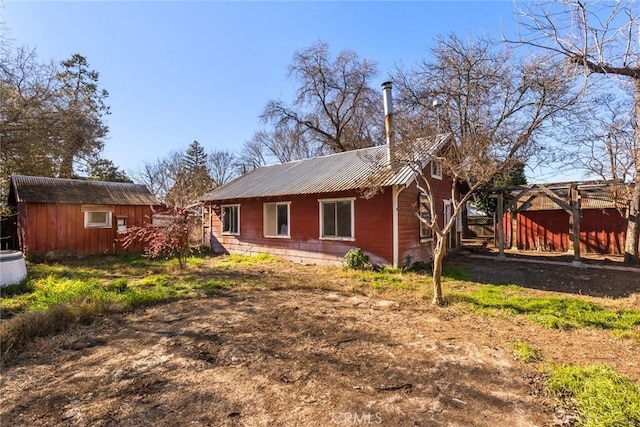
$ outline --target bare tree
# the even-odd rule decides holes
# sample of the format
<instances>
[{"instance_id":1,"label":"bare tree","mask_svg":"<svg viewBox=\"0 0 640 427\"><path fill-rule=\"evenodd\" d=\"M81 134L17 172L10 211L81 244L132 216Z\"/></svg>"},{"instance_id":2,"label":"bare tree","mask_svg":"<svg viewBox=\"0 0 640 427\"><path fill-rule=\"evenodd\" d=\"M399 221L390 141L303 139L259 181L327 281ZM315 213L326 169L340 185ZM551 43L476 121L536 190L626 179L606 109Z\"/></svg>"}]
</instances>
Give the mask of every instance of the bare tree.
<instances>
[{"instance_id":1,"label":"bare tree","mask_svg":"<svg viewBox=\"0 0 640 427\"><path fill-rule=\"evenodd\" d=\"M180 151L172 151L169 155L157 159L151 162L145 162L139 167L133 170L129 170L129 176L137 183L145 185L159 200L166 202L168 192L174 186L179 175L183 169L183 161L184 153Z\"/></svg>"},{"instance_id":2,"label":"bare tree","mask_svg":"<svg viewBox=\"0 0 640 427\"><path fill-rule=\"evenodd\" d=\"M3 45L3 51L0 57L0 126L0 138L1 144L0 157L1 163L0 188L2 192L2 203L5 203L8 190L9 176L13 174L56 176L58 168L58 147L49 141L50 129L54 124L53 105L56 90L55 65L39 63L36 52L23 46L14 50L8 45Z\"/></svg>"},{"instance_id":3,"label":"bare tree","mask_svg":"<svg viewBox=\"0 0 640 427\"><path fill-rule=\"evenodd\" d=\"M4 203L7 189L8 177L13 174L72 177L84 166L100 161L100 155L108 129L103 120L108 111L105 101L108 93L98 87L98 73L90 69L85 57L77 54L58 66L52 63L40 63L35 50L24 47L13 48L4 39L0 45L0 118L1 164L0 189Z\"/></svg>"},{"instance_id":4,"label":"bare tree","mask_svg":"<svg viewBox=\"0 0 640 427\"><path fill-rule=\"evenodd\" d=\"M372 146L382 143L381 114L377 91L373 90L369 83L377 75L377 65L368 59L360 59L356 53L346 50L341 51L336 58L332 60L328 45L322 41L314 45L295 53L289 69L289 76L295 79L298 84L295 101L290 106L279 100L273 100L268 103L262 116L264 121L273 123L277 130L295 129L309 141L333 152L339 152Z\"/></svg>"},{"instance_id":5,"label":"bare tree","mask_svg":"<svg viewBox=\"0 0 640 427\"><path fill-rule=\"evenodd\" d=\"M634 122L637 123L640 116L640 40L637 33L640 22L640 14L635 1L593 2L582 0L565 0L561 2L549 1L536 2L525 9L518 10L518 20L521 30L520 37L512 42L545 50L565 59L566 63L582 69L587 77L587 86L593 84L597 77L629 79L634 86ZM638 244L640 237L640 133L636 132L635 151L633 155L635 170L633 177L635 187L630 202L625 247L625 263L639 263Z\"/></svg>"},{"instance_id":6,"label":"bare tree","mask_svg":"<svg viewBox=\"0 0 640 427\"><path fill-rule=\"evenodd\" d=\"M401 164L410 164L416 173L416 184L425 197L425 202L431 215L418 215L421 221L431 228L434 236L433 267L434 304L441 304L443 300L441 283L442 263L446 250L446 239L454 226L457 216L475 190L483 186L497 174L511 169L518 164L544 154L547 150L546 131L576 103L576 95L571 92L571 78L544 58L517 59L509 50L500 48L490 41L481 39L464 41L454 35L439 38L431 50L433 60L423 60L415 69L397 71L394 79L399 82L401 112L397 121L401 138L409 152L398 157ZM439 131L451 135L451 143L429 160L441 165L443 174L452 177L450 216L439 222L430 173L413 153L415 147L405 143ZM432 108L434 98L442 101L441 111L435 113ZM469 187L467 193L459 194L459 186L462 182Z\"/></svg>"},{"instance_id":7,"label":"bare tree","mask_svg":"<svg viewBox=\"0 0 640 427\"><path fill-rule=\"evenodd\" d=\"M571 157L573 165L604 180L619 180L628 183L632 178L635 170L634 161L634 154L638 151L637 140L635 136L636 128L634 121L633 103L618 94L608 92L594 96L592 103L598 108L589 109L585 120L579 122L586 126L578 133L583 136L576 143L572 150L568 153Z\"/></svg>"},{"instance_id":8,"label":"bare tree","mask_svg":"<svg viewBox=\"0 0 640 427\"><path fill-rule=\"evenodd\" d=\"M302 126L286 124L270 131L266 130L259 131L254 134L250 143L245 144L242 155L248 159L253 158L257 158L259 164L266 163L283 163L315 157L331 153L327 150L323 150L322 146L317 141L308 138ZM259 155L255 154L259 151Z\"/></svg>"},{"instance_id":9,"label":"bare tree","mask_svg":"<svg viewBox=\"0 0 640 427\"><path fill-rule=\"evenodd\" d=\"M214 150L208 154L207 162L209 173L215 187L220 186L228 182L235 177L237 171L236 168L236 157L233 153L226 151Z\"/></svg>"},{"instance_id":10,"label":"bare tree","mask_svg":"<svg viewBox=\"0 0 640 427\"><path fill-rule=\"evenodd\" d=\"M252 139L244 143L240 152L237 163L237 168L238 174L243 175L248 173L258 168L267 164L264 152L265 148L259 140L258 141L255 136Z\"/></svg>"}]
</instances>

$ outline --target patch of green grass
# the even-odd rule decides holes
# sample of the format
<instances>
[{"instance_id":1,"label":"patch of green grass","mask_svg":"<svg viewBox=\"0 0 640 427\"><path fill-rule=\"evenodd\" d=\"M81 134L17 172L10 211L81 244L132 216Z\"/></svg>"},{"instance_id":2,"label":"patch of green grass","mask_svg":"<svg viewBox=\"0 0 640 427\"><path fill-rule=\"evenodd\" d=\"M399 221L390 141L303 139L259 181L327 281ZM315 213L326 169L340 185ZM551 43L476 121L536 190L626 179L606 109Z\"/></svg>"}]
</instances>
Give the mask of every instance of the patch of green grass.
<instances>
[{"instance_id":1,"label":"patch of green grass","mask_svg":"<svg viewBox=\"0 0 640 427\"><path fill-rule=\"evenodd\" d=\"M601 307L593 303L579 298L523 296L519 295L521 288L514 286L503 287L490 285L482 285L477 290L470 292L453 294L452 299L470 304L480 311L527 315L534 321L546 327L559 329L566 328L580 328L585 327L623 331L632 331L640 327L640 311L628 310L613 310Z\"/></svg>"},{"instance_id":2,"label":"patch of green grass","mask_svg":"<svg viewBox=\"0 0 640 427\"><path fill-rule=\"evenodd\" d=\"M0 287L0 297L5 298L13 296L32 292L33 290L32 284L30 280L25 279L21 282L16 284L3 287Z\"/></svg>"},{"instance_id":3,"label":"patch of green grass","mask_svg":"<svg viewBox=\"0 0 640 427\"><path fill-rule=\"evenodd\" d=\"M542 361L542 356L540 350L536 349L532 347L526 343L519 341L510 343L516 359L524 363L529 363L538 362Z\"/></svg>"},{"instance_id":4,"label":"patch of green grass","mask_svg":"<svg viewBox=\"0 0 640 427\"><path fill-rule=\"evenodd\" d=\"M138 283L144 287L159 287L166 286L169 284L170 278L167 274L159 274L158 275L154 275L142 278Z\"/></svg>"},{"instance_id":5,"label":"patch of green grass","mask_svg":"<svg viewBox=\"0 0 640 427\"><path fill-rule=\"evenodd\" d=\"M621 376L611 369L603 365L580 367L568 365L561 365L550 368L548 386L550 393L578 412L580 425L588 427L640 426L640 386L629 379Z\"/></svg>"},{"instance_id":6,"label":"patch of green grass","mask_svg":"<svg viewBox=\"0 0 640 427\"><path fill-rule=\"evenodd\" d=\"M352 273L353 277L357 278L360 282L370 286L374 289L415 289L420 285L415 279L419 277L418 275L411 273L403 273L401 269L385 267L376 271L372 270L359 270Z\"/></svg>"},{"instance_id":7,"label":"patch of green grass","mask_svg":"<svg viewBox=\"0 0 640 427\"><path fill-rule=\"evenodd\" d=\"M253 266L266 263L274 263L281 262L281 260L267 253L262 253L255 255L247 255L233 254L226 256L221 257L220 259L216 260L216 266L230 268L236 266Z\"/></svg>"},{"instance_id":8,"label":"patch of green grass","mask_svg":"<svg viewBox=\"0 0 640 427\"><path fill-rule=\"evenodd\" d=\"M128 288L128 279L126 278L119 278L114 280L113 280L106 285L106 290L112 292L119 293L121 294L126 292Z\"/></svg>"},{"instance_id":9,"label":"patch of green grass","mask_svg":"<svg viewBox=\"0 0 640 427\"><path fill-rule=\"evenodd\" d=\"M198 286L205 294L212 294L216 292L221 290L226 289L232 286L231 284L218 280L211 279L206 281Z\"/></svg>"}]
</instances>

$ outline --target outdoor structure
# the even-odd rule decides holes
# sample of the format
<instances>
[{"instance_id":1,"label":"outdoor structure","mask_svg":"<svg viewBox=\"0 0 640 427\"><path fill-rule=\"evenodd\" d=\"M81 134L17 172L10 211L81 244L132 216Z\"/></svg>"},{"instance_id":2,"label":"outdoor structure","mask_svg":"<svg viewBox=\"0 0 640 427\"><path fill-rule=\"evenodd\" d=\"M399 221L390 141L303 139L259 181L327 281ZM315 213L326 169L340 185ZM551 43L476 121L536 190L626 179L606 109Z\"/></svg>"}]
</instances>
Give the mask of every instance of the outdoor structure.
<instances>
[{"instance_id":1,"label":"outdoor structure","mask_svg":"<svg viewBox=\"0 0 640 427\"><path fill-rule=\"evenodd\" d=\"M581 253L624 254L625 235L627 224L626 211L629 207L626 195L630 192L628 185L615 181L583 181L571 182L527 185L493 190L498 200L497 226L498 246L502 251L505 245L513 249L542 251L567 252L574 254L574 262L579 262ZM501 212L503 197L505 201L505 214Z\"/></svg>"},{"instance_id":2,"label":"outdoor structure","mask_svg":"<svg viewBox=\"0 0 640 427\"><path fill-rule=\"evenodd\" d=\"M216 189L202 198L204 205L204 234L214 252L253 254L265 252L297 262L312 263L339 263L348 250L359 247L368 254L372 262L382 265L405 266L417 261L428 261L431 257L433 240L432 231L417 218L418 212L430 218L425 195L421 195L414 181L417 172L399 160L396 168L389 161L388 145L368 148L282 164L262 167L227 184ZM451 216L451 177L443 176L441 165L432 159L449 141L448 135L440 135L431 139L420 139L412 144L412 152L424 160L424 174L430 179L439 224ZM454 230L448 247L457 247L460 242L460 233Z\"/></svg>"},{"instance_id":3,"label":"outdoor structure","mask_svg":"<svg viewBox=\"0 0 640 427\"><path fill-rule=\"evenodd\" d=\"M65 179L14 175L11 178L8 205L14 207L17 213L17 231L20 250L29 258L53 258L63 256L82 256L94 254L110 254L124 251L118 239L119 234L132 225L140 226L151 217L153 209L162 205L144 185L74 179ZM141 245L133 245L126 251L141 251Z\"/></svg>"}]
</instances>

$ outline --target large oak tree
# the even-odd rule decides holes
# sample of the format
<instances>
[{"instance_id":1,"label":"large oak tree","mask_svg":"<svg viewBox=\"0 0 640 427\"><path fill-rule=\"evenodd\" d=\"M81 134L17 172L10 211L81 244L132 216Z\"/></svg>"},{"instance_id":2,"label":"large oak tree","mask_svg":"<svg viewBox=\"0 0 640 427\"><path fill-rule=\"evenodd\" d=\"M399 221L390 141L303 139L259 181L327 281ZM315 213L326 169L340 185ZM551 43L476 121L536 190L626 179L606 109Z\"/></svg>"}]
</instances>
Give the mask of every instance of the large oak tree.
<instances>
[{"instance_id":1,"label":"large oak tree","mask_svg":"<svg viewBox=\"0 0 640 427\"><path fill-rule=\"evenodd\" d=\"M287 132L293 130L299 134L298 138L315 148L332 152L340 152L367 147L383 143L382 114L378 91L372 88L371 81L378 73L376 63L367 59L362 59L353 51L343 50L333 59L327 43L319 42L311 46L296 52L289 68L289 75L296 83L295 98L291 104L278 100L269 101L262 116L265 121L274 125L276 131Z\"/></svg>"},{"instance_id":2,"label":"large oak tree","mask_svg":"<svg viewBox=\"0 0 640 427\"><path fill-rule=\"evenodd\" d=\"M518 10L518 20L521 30L519 38L511 42L546 51L564 59L566 64L582 69L587 77L587 89L599 83L599 78L627 80L633 87L634 97L634 133L635 143L629 144L635 149L629 154L635 166L633 176L635 187L629 199L628 222L625 246L625 263L639 263L638 243L640 238L640 133L637 129L637 124L640 117L640 39L637 34L640 23L640 12L636 1L594 2L583 0L564 0L562 1L539 1L528 4L528 7Z\"/></svg>"}]
</instances>

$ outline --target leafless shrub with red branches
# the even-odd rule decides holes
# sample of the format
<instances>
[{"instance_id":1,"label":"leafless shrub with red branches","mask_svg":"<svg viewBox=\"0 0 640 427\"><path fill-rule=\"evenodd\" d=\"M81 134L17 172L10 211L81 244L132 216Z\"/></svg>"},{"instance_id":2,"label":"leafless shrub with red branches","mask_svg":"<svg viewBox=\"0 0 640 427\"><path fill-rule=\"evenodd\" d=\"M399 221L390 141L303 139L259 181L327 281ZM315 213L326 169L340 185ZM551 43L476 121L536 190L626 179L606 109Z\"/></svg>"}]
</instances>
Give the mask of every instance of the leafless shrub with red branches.
<instances>
[{"instance_id":1,"label":"leafless shrub with red branches","mask_svg":"<svg viewBox=\"0 0 640 427\"><path fill-rule=\"evenodd\" d=\"M186 258L191 252L189 241L189 231L192 215L188 210L178 207L172 207L154 214L151 220L142 226L135 226L129 227L120 240L126 249L136 242L142 242L145 256L152 258L164 257L169 258L177 257L181 269L186 268Z\"/></svg>"}]
</instances>

